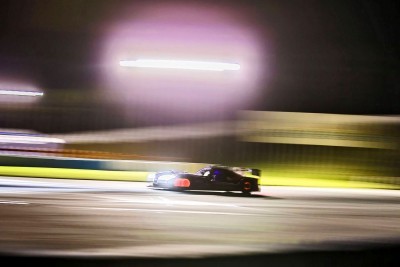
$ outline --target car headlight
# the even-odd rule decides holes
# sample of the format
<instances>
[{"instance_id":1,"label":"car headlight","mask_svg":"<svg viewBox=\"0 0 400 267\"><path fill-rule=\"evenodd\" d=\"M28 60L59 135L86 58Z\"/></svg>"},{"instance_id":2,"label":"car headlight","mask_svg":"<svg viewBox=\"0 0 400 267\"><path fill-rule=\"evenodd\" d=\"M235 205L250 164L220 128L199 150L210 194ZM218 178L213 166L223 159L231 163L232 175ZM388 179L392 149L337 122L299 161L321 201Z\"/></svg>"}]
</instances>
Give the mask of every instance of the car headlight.
<instances>
[{"instance_id":1,"label":"car headlight","mask_svg":"<svg viewBox=\"0 0 400 267\"><path fill-rule=\"evenodd\" d=\"M154 181L155 177L156 177L156 173L150 173L147 177L147 181L151 182Z\"/></svg>"},{"instance_id":2,"label":"car headlight","mask_svg":"<svg viewBox=\"0 0 400 267\"><path fill-rule=\"evenodd\" d=\"M158 181L166 181L172 179L176 177L176 175L172 174L165 174L163 175L162 175L158 177Z\"/></svg>"}]
</instances>

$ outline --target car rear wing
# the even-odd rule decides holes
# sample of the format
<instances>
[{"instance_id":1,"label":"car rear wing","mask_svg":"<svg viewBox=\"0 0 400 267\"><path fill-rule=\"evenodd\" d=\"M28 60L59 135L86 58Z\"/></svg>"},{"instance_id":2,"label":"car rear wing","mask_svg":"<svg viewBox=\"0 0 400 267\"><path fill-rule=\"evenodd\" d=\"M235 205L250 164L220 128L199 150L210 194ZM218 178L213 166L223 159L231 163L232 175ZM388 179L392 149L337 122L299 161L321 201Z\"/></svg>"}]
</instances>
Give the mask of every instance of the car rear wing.
<instances>
[{"instance_id":1,"label":"car rear wing","mask_svg":"<svg viewBox=\"0 0 400 267\"><path fill-rule=\"evenodd\" d=\"M251 169L251 174L256 176L261 177L261 170L259 169Z\"/></svg>"},{"instance_id":2,"label":"car rear wing","mask_svg":"<svg viewBox=\"0 0 400 267\"><path fill-rule=\"evenodd\" d=\"M233 171L241 173L250 173L252 175L259 177L261 177L261 170L259 169L248 168L238 167L232 167Z\"/></svg>"}]
</instances>

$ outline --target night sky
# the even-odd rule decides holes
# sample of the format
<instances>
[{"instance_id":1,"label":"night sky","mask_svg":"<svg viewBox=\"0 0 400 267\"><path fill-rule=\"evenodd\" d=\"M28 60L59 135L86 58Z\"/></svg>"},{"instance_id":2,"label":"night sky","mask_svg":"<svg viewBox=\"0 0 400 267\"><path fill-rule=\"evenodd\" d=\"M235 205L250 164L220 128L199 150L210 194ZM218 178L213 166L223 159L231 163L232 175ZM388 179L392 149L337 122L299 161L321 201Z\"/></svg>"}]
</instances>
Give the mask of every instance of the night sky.
<instances>
[{"instance_id":1,"label":"night sky","mask_svg":"<svg viewBox=\"0 0 400 267\"><path fill-rule=\"evenodd\" d=\"M353 114L400 114L399 37L399 4L394 1L299 1L266 0L262 1L246 0L248 1L201 1L221 7L225 6L246 12L251 16L247 24L256 29L260 39L267 45L262 59L272 67L264 75L269 77L265 84L260 85L261 95L260 99L252 108L260 110L302 112ZM127 6L134 6L143 3L158 3L163 1L56 0L52 1L36 0L0 0L0 78L8 78L33 81L37 86L51 92L59 90L69 90L77 94L94 91L100 86L97 80L101 66L96 57L101 37L108 22L116 18L116 12ZM23 126L9 121L13 119L22 120L14 115L4 116L11 113L7 109L0 119L0 127Z\"/></svg>"}]
</instances>

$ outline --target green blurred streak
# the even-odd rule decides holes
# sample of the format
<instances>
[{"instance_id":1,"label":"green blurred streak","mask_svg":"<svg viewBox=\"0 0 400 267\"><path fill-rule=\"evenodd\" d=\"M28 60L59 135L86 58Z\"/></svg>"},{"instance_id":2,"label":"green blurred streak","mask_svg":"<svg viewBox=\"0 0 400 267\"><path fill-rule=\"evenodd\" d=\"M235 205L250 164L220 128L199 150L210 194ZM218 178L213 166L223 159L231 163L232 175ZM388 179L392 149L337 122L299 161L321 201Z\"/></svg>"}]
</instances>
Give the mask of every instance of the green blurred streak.
<instances>
[{"instance_id":1,"label":"green blurred streak","mask_svg":"<svg viewBox=\"0 0 400 267\"><path fill-rule=\"evenodd\" d=\"M345 188L359 188L382 189L400 189L400 186L388 184L357 181L334 180L332 179L313 179L290 177L267 177L267 178L263 176L261 179L261 184L267 186L290 186L313 187L322 187Z\"/></svg>"},{"instance_id":2,"label":"green blurred streak","mask_svg":"<svg viewBox=\"0 0 400 267\"><path fill-rule=\"evenodd\" d=\"M0 166L0 174L6 176L53 178L76 179L101 180L129 181L146 182L149 172L129 171L116 171L94 170L72 169L33 167L18 167ZM356 181L323 177L323 178L315 176L312 178L306 178L307 172L299 173L299 177L294 175L287 176L288 170L279 172L280 170L276 169L272 172L265 171L260 180L260 185L271 186L293 186L316 187L356 188L371 188L394 189L400 189L400 186L388 184L363 181Z\"/></svg>"},{"instance_id":3,"label":"green blurred streak","mask_svg":"<svg viewBox=\"0 0 400 267\"><path fill-rule=\"evenodd\" d=\"M34 177L43 178L54 178L77 179L104 180L134 181L146 181L148 172L131 171L119 171L97 170L76 169L58 168L34 167L26 167L4 166L0 166L0 174L6 176Z\"/></svg>"}]
</instances>

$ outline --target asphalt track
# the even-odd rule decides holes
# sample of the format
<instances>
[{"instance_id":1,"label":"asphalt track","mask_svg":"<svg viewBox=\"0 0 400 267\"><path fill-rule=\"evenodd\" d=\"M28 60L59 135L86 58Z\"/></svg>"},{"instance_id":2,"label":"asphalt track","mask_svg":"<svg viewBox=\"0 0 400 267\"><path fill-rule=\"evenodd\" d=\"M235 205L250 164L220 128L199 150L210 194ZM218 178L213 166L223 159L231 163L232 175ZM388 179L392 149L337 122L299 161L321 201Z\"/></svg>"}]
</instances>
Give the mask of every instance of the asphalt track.
<instances>
[{"instance_id":1,"label":"asphalt track","mask_svg":"<svg viewBox=\"0 0 400 267\"><path fill-rule=\"evenodd\" d=\"M210 257L227 260L226 264L232 265L232 259L228 261L229 257L243 256L252 259L261 255L288 255L292 253L327 252L357 253L361 251L376 251L367 255L350 256L346 263L352 262L352 267L372 256L368 263L393 264L398 260L400 239L400 191L394 190L285 187L262 187L262 191L246 197L239 193L221 192L174 192L149 188L147 183L0 177L0 254L15 259L26 257L67 257L71 259L81 258L122 259L170 259L168 266L188 266L186 260L190 261L190 265L195 266L199 259ZM325 265L323 256L320 263L314 258L312 262L314 266ZM379 251L383 248L389 248L390 253ZM151 266L167 266L152 262ZM294 266L288 263L273 266ZM170 260L182 260L181 265ZM213 266L215 262L205 264ZM343 263L331 266L343 266ZM235 263L240 264L239 258Z\"/></svg>"}]
</instances>

